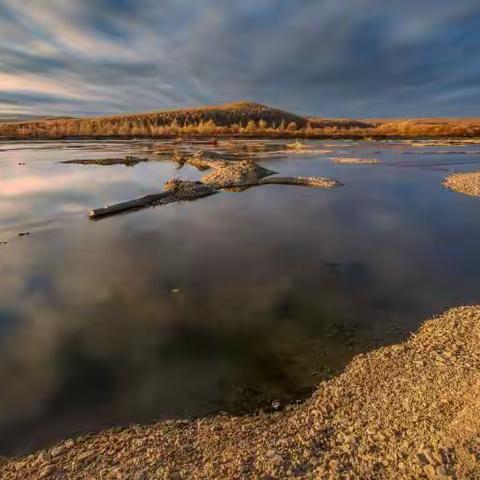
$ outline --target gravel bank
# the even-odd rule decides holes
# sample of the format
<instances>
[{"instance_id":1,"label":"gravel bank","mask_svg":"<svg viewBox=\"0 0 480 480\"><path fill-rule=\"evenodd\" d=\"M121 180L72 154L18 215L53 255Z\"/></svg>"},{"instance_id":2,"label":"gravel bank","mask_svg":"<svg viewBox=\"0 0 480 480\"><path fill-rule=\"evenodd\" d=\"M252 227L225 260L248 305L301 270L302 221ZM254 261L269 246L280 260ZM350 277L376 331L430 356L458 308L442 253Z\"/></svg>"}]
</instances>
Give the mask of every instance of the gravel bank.
<instances>
[{"instance_id":1,"label":"gravel bank","mask_svg":"<svg viewBox=\"0 0 480 480\"><path fill-rule=\"evenodd\" d=\"M314 395L306 402L272 414L261 413L243 417L218 416L194 421L171 422L113 430L65 442L52 448L24 458L3 461L0 465L0 479L68 479L255 478L397 479L480 479L480 306L456 308L428 322L406 342L357 356L340 376L319 385Z\"/></svg>"},{"instance_id":2,"label":"gravel bank","mask_svg":"<svg viewBox=\"0 0 480 480\"><path fill-rule=\"evenodd\" d=\"M444 180L443 185L448 188L463 194L476 197L480 197L480 172L472 172L470 173L460 173L454 174L449 176Z\"/></svg>"}]
</instances>

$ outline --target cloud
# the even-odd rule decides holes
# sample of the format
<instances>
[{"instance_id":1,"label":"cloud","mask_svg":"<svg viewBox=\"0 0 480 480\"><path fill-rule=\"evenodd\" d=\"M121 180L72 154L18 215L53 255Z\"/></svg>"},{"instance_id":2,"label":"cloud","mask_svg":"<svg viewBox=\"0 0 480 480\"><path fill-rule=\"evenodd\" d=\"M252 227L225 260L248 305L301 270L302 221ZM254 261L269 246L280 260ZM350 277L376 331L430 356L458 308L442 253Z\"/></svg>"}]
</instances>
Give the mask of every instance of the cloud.
<instances>
[{"instance_id":1,"label":"cloud","mask_svg":"<svg viewBox=\"0 0 480 480\"><path fill-rule=\"evenodd\" d=\"M343 2L332 0L246 0L241 2L169 0L89 0L78 2L71 0L18 1L4 0L0 4L0 68L3 75L18 79L20 88L0 78L0 98L10 98L21 90L29 90L23 101L23 112L39 114L88 114L159 109L203 103L217 103L245 98L272 104L303 113L335 116L414 115L475 115L480 93L475 87L480 79L480 67L476 53L480 47L480 6L470 1L426 0L420 3L413 0L386 2L379 0L350 0ZM60 97L63 101L43 102L33 95L35 91Z\"/></svg>"}]
</instances>

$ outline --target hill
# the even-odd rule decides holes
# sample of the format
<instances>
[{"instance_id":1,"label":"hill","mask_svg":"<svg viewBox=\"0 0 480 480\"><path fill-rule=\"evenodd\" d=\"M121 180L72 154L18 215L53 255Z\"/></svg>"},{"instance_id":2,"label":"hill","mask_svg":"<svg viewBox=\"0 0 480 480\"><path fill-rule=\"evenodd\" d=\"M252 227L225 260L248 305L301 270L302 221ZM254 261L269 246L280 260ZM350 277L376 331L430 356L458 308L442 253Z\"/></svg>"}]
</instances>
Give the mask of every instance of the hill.
<instances>
[{"instance_id":1,"label":"hill","mask_svg":"<svg viewBox=\"0 0 480 480\"><path fill-rule=\"evenodd\" d=\"M239 102L224 105L172 110L74 119L69 118L55 119L46 119L34 121L9 123L0 125L0 136L11 138L56 138L77 136L110 137L149 136L155 137L174 136L181 134L204 135L247 133L251 134L261 130L274 129L295 131L306 127L308 123L307 119L289 112L252 102Z\"/></svg>"},{"instance_id":2,"label":"hill","mask_svg":"<svg viewBox=\"0 0 480 480\"><path fill-rule=\"evenodd\" d=\"M134 114L128 114L99 117L97 121L115 123L129 121L142 121L153 122L157 125L169 126L174 122L181 126L196 125L213 121L216 126L230 126L236 124L245 126L251 121L257 122L262 121L266 122L269 127L276 127L280 126L282 122L287 125L293 122L300 128L305 127L308 122L306 118L278 109L252 102L243 102L229 103L223 105L171 110Z\"/></svg>"}]
</instances>

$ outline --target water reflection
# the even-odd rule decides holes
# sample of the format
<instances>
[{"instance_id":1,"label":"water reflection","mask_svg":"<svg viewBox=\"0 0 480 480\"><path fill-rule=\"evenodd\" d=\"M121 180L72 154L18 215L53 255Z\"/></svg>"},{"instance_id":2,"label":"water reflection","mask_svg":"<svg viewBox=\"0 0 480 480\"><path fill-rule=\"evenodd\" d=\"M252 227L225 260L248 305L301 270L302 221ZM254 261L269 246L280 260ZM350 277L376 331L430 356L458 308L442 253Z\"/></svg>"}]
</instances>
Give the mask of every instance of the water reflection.
<instances>
[{"instance_id":1,"label":"water reflection","mask_svg":"<svg viewBox=\"0 0 480 480\"><path fill-rule=\"evenodd\" d=\"M442 171L394 166L405 162L404 145L364 144L347 147L355 155L369 155L373 152L392 167L333 164L323 155L264 160L265 164L284 175L323 175L335 177L346 186L333 192L272 185L239 193L224 193L195 202L149 209L96 222L86 220L87 209L159 190L164 181L171 177L198 178L199 173L189 167L179 172L171 162L142 163L133 168L57 164L62 160L151 148L147 143L109 145L59 145L54 149L12 150L0 153L0 239L9 243L0 247L0 452L20 454L64 437L114 424L210 413L217 410L244 411L272 400L298 398L320 379L342 367L354 353L402 338L426 317L452 305L478 302L480 227L476 200L441 189ZM348 150L341 141L328 149ZM455 155L440 159L451 167ZM19 231L31 231L30 237L17 237Z\"/></svg>"}]
</instances>

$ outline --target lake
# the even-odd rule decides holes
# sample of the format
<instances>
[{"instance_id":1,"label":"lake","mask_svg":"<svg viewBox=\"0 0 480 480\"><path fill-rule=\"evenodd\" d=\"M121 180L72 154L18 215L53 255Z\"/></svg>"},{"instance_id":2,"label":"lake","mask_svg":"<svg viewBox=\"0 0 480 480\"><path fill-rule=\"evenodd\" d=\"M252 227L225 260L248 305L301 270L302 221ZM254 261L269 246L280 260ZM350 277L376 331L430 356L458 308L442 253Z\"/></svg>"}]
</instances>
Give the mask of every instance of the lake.
<instances>
[{"instance_id":1,"label":"lake","mask_svg":"<svg viewBox=\"0 0 480 480\"><path fill-rule=\"evenodd\" d=\"M260 164L284 175L328 176L345 184L332 190L276 185L256 187L240 192L224 192L200 200L150 208L95 221L88 220L88 209L161 191L163 183L170 178L199 179L203 174L187 164L181 169L172 161L149 161L132 167L62 164L66 160L134 155L155 160L154 151L169 142L140 140L132 141L0 142L0 243L0 357L0 454L25 454L64 438L117 425L206 415L222 411L237 413L276 408L306 397L316 383L339 372L355 354L404 339L426 319L449 307L480 302L480 200L444 189L442 179L452 171L480 171L480 146L399 142L309 141L312 151L279 152L259 158ZM331 162L334 157L376 158L377 164L347 164Z\"/></svg>"}]
</instances>

